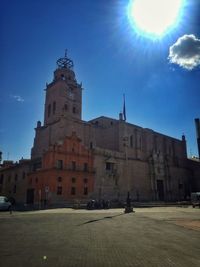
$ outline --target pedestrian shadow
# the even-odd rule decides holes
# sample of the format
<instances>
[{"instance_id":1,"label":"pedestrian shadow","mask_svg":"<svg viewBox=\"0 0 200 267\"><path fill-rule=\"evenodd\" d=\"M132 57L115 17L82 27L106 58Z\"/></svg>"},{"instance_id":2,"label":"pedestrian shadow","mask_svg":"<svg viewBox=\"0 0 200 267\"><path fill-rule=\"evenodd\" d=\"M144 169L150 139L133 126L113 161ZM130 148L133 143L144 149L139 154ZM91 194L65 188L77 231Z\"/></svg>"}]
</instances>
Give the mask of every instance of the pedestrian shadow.
<instances>
[{"instance_id":1,"label":"pedestrian shadow","mask_svg":"<svg viewBox=\"0 0 200 267\"><path fill-rule=\"evenodd\" d=\"M119 214L111 216L106 216L102 218L98 219L90 220L85 222L78 225L76 226L79 226L92 223L100 221L107 219L112 219L112 218L120 216L125 215L125 213L120 213L122 214Z\"/></svg>"}]
</instances>

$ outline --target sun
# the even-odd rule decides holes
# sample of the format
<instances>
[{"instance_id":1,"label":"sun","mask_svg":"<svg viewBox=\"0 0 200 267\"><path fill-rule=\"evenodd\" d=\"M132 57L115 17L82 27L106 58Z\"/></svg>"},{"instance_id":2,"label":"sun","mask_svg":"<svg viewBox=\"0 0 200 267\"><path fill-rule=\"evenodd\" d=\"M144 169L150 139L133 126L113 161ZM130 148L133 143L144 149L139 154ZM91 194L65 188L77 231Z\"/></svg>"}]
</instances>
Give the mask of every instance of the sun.
<instances>
[{"instance_id":1,"label":"sun","mask_svg":"<svg viewBox=\"0 0 200 267\"><path fill-rule=\"evenodd\" d=\"M159 38L161 37L174 28L178 23L180 21L181 13L185 0L131 0L128 7L128 13L129 19L138 33L148 35L152 37Z\"/></svg>"}]
</instances>

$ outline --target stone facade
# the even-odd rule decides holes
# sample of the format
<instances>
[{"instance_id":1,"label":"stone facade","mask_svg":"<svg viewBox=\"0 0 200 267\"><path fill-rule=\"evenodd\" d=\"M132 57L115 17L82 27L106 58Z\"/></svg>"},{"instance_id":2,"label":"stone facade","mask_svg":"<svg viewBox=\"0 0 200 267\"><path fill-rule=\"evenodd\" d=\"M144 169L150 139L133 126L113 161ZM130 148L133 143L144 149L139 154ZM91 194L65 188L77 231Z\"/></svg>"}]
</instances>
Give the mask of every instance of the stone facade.
<instances>
[{"instance_id":1,"label":"stone facade","mask_svg":"<svg viewBox=\"0 0 200 267\"><path fill-rule=\"evenodd\" d=\"M186 141L184 136L179 140L156 132L150 129L140 127L126 122L121 113L119 119L115 119L102 116L94 119L87 122L82 120L81 112L82 108L82 85L77 83L73 69L72 61L66 57L58 60L58 67L55 71L53 81L46 86L46 93L44 115L44 124L38 121L35 130L35 135L33 147L31 151L31 162L29 165L30 170L28 175L27 190L35 188L37 192L42 189L44 192L44 186L47 181L45 177L51 177L52 182L49 189L52 193L54 202L67 201L72 197L69 192L63 191L65 194L57 196L56 192L58 185L56 181L58 174L50 163L50 158L56 155L57 152L51 149L59 144L63 143L66 139L75 136L90 156L92 161L91 166L94 170L89 189L91 198L112 200L118 202L124 202L129 191L132 199L136 201L174 201L187 199L191 191L196 191L200 190L199 178L200 176L200 161L193 162L187 159L186 146ZM35 198L36 202L45 197L45 193L39 192ZM62 177L69 177L69 170L62 170ZM67 145L62 152L67 157L71 152L67 151ZM30 180L35 181L36 177L38 182L30 187ZM77 193L77 198L84 199L83 195ZM50 164L48 168L45 162L46 156ZM67 184L64 187L69 189L71 185ZM80 181L85 174L80 174ZM35 172L38 167L41 169Z\"/></svg>"},{"instance_id":2,"label":"stone facade","mask_svg":"<svg viewBox=\"0 0 200 267\"><path fill-rule=\"evenodd\" d=\"M20 163L15 163L11 161L3 161L5 162L1 165L0 172L0 176L2 181L0 193L2 195L6 195L6 196L14 198L18 203L26 203L27 182L27 175L30 171L31 169L30 160L23 160L23 159L18 162Z\"/></svg>"}]
</instances>

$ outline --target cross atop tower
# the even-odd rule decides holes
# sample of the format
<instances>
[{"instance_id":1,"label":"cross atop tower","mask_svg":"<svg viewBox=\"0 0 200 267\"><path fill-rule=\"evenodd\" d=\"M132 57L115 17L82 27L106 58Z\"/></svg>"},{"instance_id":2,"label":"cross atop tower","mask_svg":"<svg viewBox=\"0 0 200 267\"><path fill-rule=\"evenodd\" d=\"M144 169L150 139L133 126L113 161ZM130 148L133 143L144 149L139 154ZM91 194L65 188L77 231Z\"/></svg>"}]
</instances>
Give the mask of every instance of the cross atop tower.
<instances>
[{"instance_id":1,"label":"cross atop tower","mask_svg":"<svg viewBox=\"0 0 200 267\"><path fill-rule=\"evenodd\" d=\"M67 49L65 49L65 53L64 57L58 59L56 63L57 63L58 68L65 68L72 69L74 65L73 66L73 61L69 58L67 56Z\"/></svg>"}]
</instances>

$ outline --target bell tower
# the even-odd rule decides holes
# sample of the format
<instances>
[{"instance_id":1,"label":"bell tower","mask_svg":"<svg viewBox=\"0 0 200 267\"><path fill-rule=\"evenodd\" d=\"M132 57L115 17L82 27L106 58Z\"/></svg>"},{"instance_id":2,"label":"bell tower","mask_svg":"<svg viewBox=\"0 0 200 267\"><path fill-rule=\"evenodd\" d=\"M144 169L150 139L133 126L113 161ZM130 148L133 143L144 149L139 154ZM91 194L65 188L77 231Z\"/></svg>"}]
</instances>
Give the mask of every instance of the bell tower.
<instances>
[{"instance_id":1,"label":"bell tower","mask_svg":"<svg viewBox=\"0 0 200 267\"><path fill-rule=\"evenodd\" d=\"M71 118L81 120L82 106L82 85L77 83L73 69L73 61L67 57L67 49L65 52L65 56L57 60L57 68L54 72L54 78L51 83L46 85L46 90L45 88L46 94L45 102L44 119L44 126L47 126L57 121L62 117Z\"/></svg>"}]
</instances>

